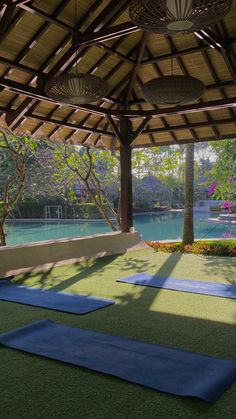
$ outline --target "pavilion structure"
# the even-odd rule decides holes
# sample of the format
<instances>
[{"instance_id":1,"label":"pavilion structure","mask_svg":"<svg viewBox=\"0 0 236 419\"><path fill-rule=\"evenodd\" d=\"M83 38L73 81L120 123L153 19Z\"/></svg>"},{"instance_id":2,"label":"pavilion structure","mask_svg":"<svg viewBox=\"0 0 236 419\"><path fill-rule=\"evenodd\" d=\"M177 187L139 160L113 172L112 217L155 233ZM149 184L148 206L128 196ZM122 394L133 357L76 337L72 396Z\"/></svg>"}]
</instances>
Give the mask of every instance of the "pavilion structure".
<instances>
[{"instance_id":1,"label":"pavilion structure","mask_svg":"<svg viewBox=\"0 0 236 419\"><path fill-rule=\"evenodd\" d=\"M121 193L122 231L127 232L132 226L132 189L131 160L132 148L178 144L232 138L236 137L236 3L232 2L232 7L224 19L206 28L187 34L179 33L175 35L151 33L143 30L130 19L129 8L130 0L79 0L75 17L74 0L5 0L0 1L0 110L2 122L6 123L10 130L16 133L28 133L36 138L46 138L56 141L68 141L88 147L104 148L108 150L119 149L121 160ZM73 72L76 67L79 72L98 76L107 82L109 88L106 96L92 103L80 104L69 104L60 102L48 96L45 90L46 83L53 77ZM186 75L198 78L205 85L205 91L201 98L184 105L159 105L147 102L142 95L143 85L152 79L171 74L171 70L175 75Z\"/></svg>"}]
</instances>

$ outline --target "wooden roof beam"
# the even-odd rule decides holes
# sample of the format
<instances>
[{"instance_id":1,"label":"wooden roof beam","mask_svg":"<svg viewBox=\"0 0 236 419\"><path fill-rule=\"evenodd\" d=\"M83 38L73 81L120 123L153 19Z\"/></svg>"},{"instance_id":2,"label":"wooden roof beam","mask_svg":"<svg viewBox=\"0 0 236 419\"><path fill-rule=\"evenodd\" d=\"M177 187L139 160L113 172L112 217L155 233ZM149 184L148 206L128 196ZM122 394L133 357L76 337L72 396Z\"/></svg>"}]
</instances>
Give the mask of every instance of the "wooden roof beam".
<instances>
[{"instance_id":1,"label":"wooden roof beam","mask_svg":"<svg viewBox=\"0 0 236 419\"><path fill-rule=\"evenodd\" d=\"M107 55L106 53L99 61L95 63L93 67L91 68L90 69L89 73L92 74L95 69L96 69L98 65L102 64ZM106 97L106 100L110 101L108 102L116 103L120 104L122 102L117 99L109 97ZM54 112L56 112L58 108L61 105L56 105L54 109L48 114L48 116L52 116ZM77 111L73 109L67 116L64 120L67 121L69 117L73 115L74 111L75 112ZM90 113L84 118L83 123L84 123L89 119L92 114ZM41 127L44 123L42 122L34 129L37 130L41 128ZM118 46L121 41L121 39L115 43L115 46ZM105 102L104 99L100 104L101 107ZM109 78L109 72L108 75L104 78L107 79ZM102 116L99 121L99 124L103 118ZM59 130L59 127L55 129L55 132L58 128ZM69 136L68 139L70 138Z\"/></svg>"},{"instance_id":2,"label":"wooden roof beam","mask_svg":"<svg viewBox=\"0 0 236 419\"><path fill-rule=\"evenodd\" d=\"M185 65L182 59L182 57L177 57L176 59L178 64L181 69L181 70L185 75L189 76L189 74ZM172 52L176 52L176 48L173 40L172 37L168 36L165 37L171 48ZM193 128L190 128L191 136L192 134L193 141L197 139L199 139L198 138L197 134ZM187 115L183 114L182 117L185 123L186 126L187 124L188 126L189 122ZM206 112L205 112L206 114L208 113ZM201 103L201 100L200 101Z\"/></svg>"},{"instance_id":3,"label":"wooden roof beam","mask_svg":"<svg viewBox=\"0 0 236 419\"><path fill-rule=\"evenodd\" d=\"M68 25L61 21L56 18L60 13L53 12L53 14L49 15L42 11L32 6L27 5L23 7L24 10L34 14L37 14L47 21L43 24L54 24L58 26L68 32L73 36L75 31L74 27ZM109 20L112 14L114 17L114 13L118 13L126 4L127 0L116 2L116 7L114 11L114 7L110 7L109 13L104 13L104 17L100 14L99 23L97 27L96 31L100 30ZM97 46L100 46L108 51L112 54L115 54L124 60L129 61L126 57L118 52L113 51L113 49L106 45L101 43ZM85 35L78 31L78 36L79 46L83 43L79 40ZM92 35L94 33L92 29L89 30ZM94 3L100 4L100 0ZM93 10L96 4L92 4ZM86 14L87 17L90 13L89 11ZM80 25L81 27L81 23L79 21ZM96 22L92 22L96 24ZM66 1L65 6L66 8Z\"/></svg>"},{"instance_id":4,"label":"wooden roof beam","mask_svg":"<svg viewBox=\"0 0 236 419\"><path fill-rule=\"evenodd\" d=\"M127 0L121 0L119 3L119 7L116 0L112 0L104 9L95 20L91 23L87 29L86 33L101 28L99 27L103 26L104 19L106 23L108 21L111 23L114 16L118 17L117 16L117 12L122 13L126 6ZM74 59L78 59L80 55L83 56L85 47L83 45L78 53L76 48L73 44L69 49L64 55L54 66L50 71L47 76L48 78L52 77L58 73L58 72L62 72L66 70ZM18 114L16 111L15 115L17 120L14 124L14 113L11 114L11 118L10 122L16 127L16 123L20 123L20 119L18 118ZM29 105L28 101L25 101L25 111L27 110ZM23 116L23 105L20 111L22 118Z\"/></svg>"},{"instance_id":5,"label":"wooden roof beam","mask_svg":"<svg viewBox=\"0 0 236 419\"><path fill-rule=\"evenodd\" d=\"M7 64L11 66L4 72L4 77L6 77L13 67L13 68L17 68L19 65L19 69L24 71L24 68L27 72L27 67L23 65L20 64L29 51L34 45L38 39L39 38L45 33L50 25L48 22L44 22L44 23L37 31L34 35L27 43L17 56L15 60L12 62L8 61L10 62ZM71 0L62 0L59 4L57 8L55 10L52 15L54 17L58 16L64 9L70 1ZM35 75L39 76L37 70L34 70ZM6 64L8 60L5 60ZM3 57L3 61L4 63L4 58Z\"/></svg>"},{"instance_id":6,"label":"wooden roof beam","mask_svg":"<svg viewBox=\"0 0 236 419\"><path fill-rule=\"evenodd\" d=\"M122 32L130 33L139 30L137 26L136 26L130 22L123 24L115 26L109 30L108 29L103 32L103 28L107 25L114 16L118 15L124 11L128 4L128 0L112 0L108 6L104 8L104 9L97 18L93 22L91 26L90 24L89 31L87 29L84 34L80 34L80 37L78 37L78 41L80 45L86 43L91 43L102 41L102 38L107 39L111 39L118 36L122 36ZM51 16L39 9L32 5L24 4L19 4L23 9L28 12L39 16L52 24L56 25L74 35L74 28L58 19ZM124 36L127 33L123 33Z\"/></svg>"},{"instance_id":7,"label":"wooden roof beam","mask_svg":"<svg viewBox=\"0 0 236 419\"><path fill-rule=\"evenodd\" d=\"M25 112L29 109L30 102L30 98L55 104L63 105L62 103L57 102L50 98L46 96L42 90L30 86L26 86L20 83L11 80L5 79L0 77L0 84L8 90L12 91L18 94L27 96L27 102L29 98L28 106ZM104 109L94 105L76 105L64 104L64 106L67 106L71 108L78 109L82 110L86 112L92 112L93 114L104 115L108 112L108 109ZM24 111L24 106L23 104L25 101L19 106L21 112L16 109L14 113L17 118L20 113L22 118ZM14 121L14 118L10 120L12 124Z\"/></svg>"},{"instance_id":8,"label":"wooden roof beam","mask_svg":"<svg viewBox=\"0 0 236 419\"><path fill-rule=\"evenodd\" d=\"M208 30L201 30L200 33L204 40L208 42L210 46L211 46L218 50L222 55L224 59L226 65L234 83L236 86L236 67L235 58L233 52L222 37L217 37L215 34Z\"/></svg>"},{"instance_id":9,"label":"wooden roof beam","mask_svg":"<svg viewBox=\"0 0 236 419\"><path fill-rule=\"evenodd\" d=\"M154 136L151 134L149 134L149 136L151 144L155 145L153 144L155 144ZM135 91L133 91L133 96L136 98L137 97ZM137 105L140 110L142 109L140 105ZM149 128L149 125L147 124L146 123L146 127ZM134 142L135 144L135 141Z\"/></svg>"},{"instance_id":10,"label":"wooden roof beam","mask_svg":"<svg viewBox=\"0 0 236 419\"><path fill-rule=\"evenodd\" d=\"M206 85L205 88L206 91L218 89L221 89L234 85L234 82L231 80L227 81L217 81L217 82L210 85ZM146 102L143 98L139 98L139 99L129 101L130 105L134 105L141 104Z\"/></svg>"},{"instance_id":11,"label":"wooden roof beam","mask_svg":"<svg viewBox=\"0 0 236 419\"><path fill-rule=\"evenodd\" d=\"M152 68L153 66L154 70L158 77L161 76L163 76L163 74L160 68L157 63L152 63ZM165 127L169 129L170 128L169 125L166 120L165 117L160 117L161 121L164 125ZM177 139L174 132L170 130L171 135L174 141L177 143ZM149 46L146 46L146 50L149 57L151 57L151 53L148 47ZM140 84L142 88L143 86L143 84L141 85L141 80L139 80L139 84ZM158 106L155 105L155 108L158 109Z\"/></svg>"},{"instance_id":12,"label":"wooden roof beam","mask_svg":"<svg viewBox=\"0 0 236 419\"><path fill-rule=\"evenodd\" d=\"M28 84L32 83L35 78L43 76L43 71L47 70L48 65L53 57L58 54L61 49L64 48L71 38L71 33L65 37L49 56L42 64L38 70L33 70L33 76L28 80ZM79 25L83 24L87 18L87 14L93 13L100 5L100 0L96 0L90 7L86 13L82 17L79 21ZM26 66L19 64L19 68L16 61L12 62L14 63L9 62L7 63L5 59L4 64L10 64L10 68L8 68L4 74L4 78L8 73L11 67L17 68L20 70L26 70ZM51 16L57 16L66 6L67 0L60 3L55 10ZM28 51L28 49L24 48L19 54L17 58L22 60ZM35 34L32 38L29 43L32 44L37 39ZM45 22L42 26L44 32L45 24L48 25L48 22ZM21 120L18 120L15 126L21 122ZM27 100L25 103L26 107L28 106ZM13 100L10 102L14 102L14 98ZM36 33L41 36L38 32ZM27 48L29 47L27 43ZM23 13L23 9L21 12ZM23 119L23 114L22 117Z\"/></svg>"},{"instance_id":13,"label":"wooden roof beam","mask_svg":"<svg viewBox=\"0 0 236 419\"><path fill-rule=\"evenodd\" d=\"M26 3L28 3L32 0L0 0L0 7L5 6L3 5L7 5L14 4L15 8L17 6L20 6Z\"/></svg>"},{"instance_id":14,"label":"wooden roof beam","mask_svg":"<svg viewBox=\"0 0 236 419\"><path fill-rule=\"evenodd\" d=\"M104 28L104 27L108 25L115 20L123 13L127 6L129 2L129 0L110 0L109 3L98 16L94 20L86 31L87 34L89 28L90 32L97 32Z\"/></svg>"},{"instance_id":15,"label":"wooden roof beam","mask_svg":"<svg viewBox=\"0 0 236 419\"><path fill-rule=\"evenodd\" d=\"M79 130L84 132L95 133L102 134L100 135L114 136L113 132L107 131L93 127L93 128L86 127L81 124L77 125L72 123L58 120L54 118L49 118L29 113L30 114L26 114L29 119L32 119L48 123L51 123L59 127L71 128L72 129L77 131Z\"/></svg>"},{"instance_id":16,"label":"wooden roof beam","mask_svg":"<svg viewBox=\"0 0 236 419\"><path fill-rule=\"evenodd\" d=\"M27 66L23 64L11 60L4 57L0 57L0 63L24 72L36 76L41 77L39 76L44 76L44 73L40 70L35 69ZM223 88L234 85L234 83L232 80L224 81L220 81L218 80L217 82L212 84L208 85L205 86L206 90L222 89ZM129 103L131 105L135 105L140 103L145 103L145 99L142 98L138 99L130 100ZM114 103L116 103L116 99L109 96L107 96L107 101L114 101ZM123 63L118 62L118 66L119 66ZM94 68L99 64L95 63ZM134 63L133 59L131 63Z\"/></svg>"},{"instance_id":17,"label":"wooden roof beam","mask_svg":"<svg viewBox=\"0 0 236 419\"><path fill-rule=\"evenodd\" d=\"M91 137L92 134L90 133L88 134L87 134L85 138L82 140L81 144L86 146L85 144L87 140ZM97 128L101 122L101 121L103 118L101 117L96 123L94 127ZM116 138L114 134L114 138L113 136L114 140ZM106 131L106 126L105 129ZM100 135L99 138L100 140ZM96 145L95 143L94 145Z\"/></svg>"},{"instance_id":18,"label":"wooden roof beam","mask_svg":"<svg viewBox=\"0 0 236 419\"><path fill-rule=\"evenodd\" d=\"M199 138L194 140L194 143L203 142L216 141L220 140L235 139L235 135L233 134L230 134L226 135L220 135L218 138L209 136L210 137ZM156 141L155 144L157 146L166 146L172 145L176 144L172 141ZM180 139L182 140L178 140L178 144L186 144L191 143L193 142L192 138L191 140L187 139ZM137 145L136 145L132 148L143 148L144 146L139 144ZM146 146L145 144L145 148L152 147L154 146L151 144L147 144Z\"/></svg>"},{"instance_id":19,"label":"wooden roof beam","mask_svg":"<svg viewBox=\"0 0 236 419\"><path fill-rule=\"evenodd\" d=\"M173 126L158 128L150 128L143 131L142 134L153 134L158 133L169 132L172 130L177 131L185 129L191 129L202 128L210 126L218 125L231 124L235 124L236 120L236 116L231 118L226 119L214 120L201 122L193 123L188 122L188 124L177 125ZM236 133L235 136L236 138Z\"/></svg>"},{"instance_id":20,"label":"wooden roof beam","mask_svg":"<svg viewBox=\"0 0 236 419\"><path fill-rule=\"evenodd\" d=\"M164 54L159 56L153 57L146 59L141 62L141 65L145 65L152 64L152 63L164 61L171 58L175 58L179 56L182 56L191 54L199 52L205 50L209 50L211 47L209 43L206 44L202 44L196 47L194 47L182 50L176 50L175 52L171 53ZM231 38L227 39L227 44L232 45L236 43L236 37ZM209 42L209 38L208 41Z\"/></svg>"},{"instance_id":21,"label":"wooden roof beam","mask_svg":"<svg viewBox=\"0 0 236 419\"><path fill-rule=\"evenodd\" d=\"M142 38L137 52L137 59L133 69L131 77L128 83L126 97L125 96L124 107L126 108L128 105L131 95L140 67L140 64L144 54L147 40L147 36L148 36L147 32L143 32Z\"/></svg>"},{"instance_id":22,"label":"wooden roof beam","mask_svg":"<svg viewBox=\"0 0 236 419\"><path fill-rule=\"evenodd\" d=\"M119 142L122 148L123 146L124 148L126 141L121 132L119 127L112 117L109 115L107 115L108 120L113 130L115 135Z\"/></svg>"},{"instance_id":23,"label":"wooden roof beam","mask_svg":"<svg viewBox=\"0 0 236 419\"><path fill-rule=\"evenodd\" d=\"M103 116L108 115L112 115L118 117L123 117L140 119L147 116L153 116L160 117L172 114L185 114L197 112L201 112L207 110L213 110L232 107L236 107L236 97L206 102L191 104L183 106L165 108L161 109L143 110L139 112L133 110L113 109L102 108L94 105L80 105L62 104L53 100L53 99L46 97L44 92L37 88L26 86L20 83L0 77L0 85L9 90L28 97L30 98L57 104L84 111Z\"/></svg>"},{"instance_id":24,"label":"wooden roof beam","mask_svg":"<svg viewBox=\"0 0 236 419\"><path fill-rule=\"evenodd\" d=\"M16 6L15 3L9 2L9 5L8 3L3 11L0 22L0 43L2 42L4 35L7 30L11 20L15 11Z\"/></svg>"},{"instance_id":25,"label":"wooden roof beam","mask_svg":"<svg viewBox=\"0 0 236 419\"><path fill-rule=\"evenodd\" d=\"M78 44L81 45L85 45L90 46L95 44L99 42L103 42L112 39L130 34L141 30L139 28L130 22L124 22L126 23L119 24L102 30L94 33L89 33L80 35L78 39Z\"/></svg>"},{"instance_id":26,"label":"wooden roof beam","mask_svg":"<svg viewBox=\"0 0 236 419\"><path fill-rule=\"evenodd\" d=\"M123 54L116 50L114 46L113 47L109 47L108 45L101 43L97 43L96 46L102 49L103 49L110 54L114 55L114 56L118 57L125 62L129 63L133 65L135 62L135 61Z\"/></svg>"},{"instance_id":27,"label":"wooden roof beam","mask_svg":"<svg viewBox=\"0 0 236 419\"><path fill-rule=\"evenodd\" d=\"M133 130L131 138L132 140L131 145L132 147L138 137L140 135L141 135L146 126L148 126L148 124L151 119L151 117L146 117L141 123L138 128L134 131Z\"/></svg>"}]
</instances>

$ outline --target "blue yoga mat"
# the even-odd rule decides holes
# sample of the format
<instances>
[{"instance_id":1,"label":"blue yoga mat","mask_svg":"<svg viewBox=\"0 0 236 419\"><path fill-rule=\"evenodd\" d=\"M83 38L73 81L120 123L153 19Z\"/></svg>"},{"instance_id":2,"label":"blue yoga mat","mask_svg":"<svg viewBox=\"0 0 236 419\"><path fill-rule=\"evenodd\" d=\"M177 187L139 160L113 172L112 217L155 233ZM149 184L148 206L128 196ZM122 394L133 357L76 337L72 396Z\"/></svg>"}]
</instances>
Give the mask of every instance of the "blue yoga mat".
<instances>
[{"instance_id":1,"label":"blue yoga mat","mask_svg":"<svg viewBox=\"0 0 236 419\"><path fill-rule=\"evenodd\" d=\"M115 303L113 300L108 300L94 297L77 295L77 294L41 290L39 289L16 285L6 280L2 280L0 283L0 300L8 301L54 310L77 314L85 314L105 307Z\"/></svg>"},{"instance_id":2,"label":"blue yoga mat","mask_svg":"<svg viewBox=\"0 0 236 419\"><path fill-rule=\"evenodd\" d=\"M201 281L197 281L184 279L184 280L171 277L163 277L156 275L151 275L146 273L142 273L131 276L116 281L126 283L144 286L148 286L157 288L161 288L192 293L201 294L220 297L231 298L236 299L236 285L231 285L223 284Z\"/></svg>"},{"instance_id":3,"label":"blue yoga mat","mask_svg":"<svg viewBox=\"0 0 236 419\"><path fill-rule=\"evenodd\" d=\"M55 323L46 319L17 329L14 331L0 335L0 343L8 347L93 370L110 375L157 390L181 396L197 397L209 402L215 402L220 396L236 379L236 361L219 359L182 350L147 343L122 337L113 336L93 331Z\"/></svg>"}]
</instances>

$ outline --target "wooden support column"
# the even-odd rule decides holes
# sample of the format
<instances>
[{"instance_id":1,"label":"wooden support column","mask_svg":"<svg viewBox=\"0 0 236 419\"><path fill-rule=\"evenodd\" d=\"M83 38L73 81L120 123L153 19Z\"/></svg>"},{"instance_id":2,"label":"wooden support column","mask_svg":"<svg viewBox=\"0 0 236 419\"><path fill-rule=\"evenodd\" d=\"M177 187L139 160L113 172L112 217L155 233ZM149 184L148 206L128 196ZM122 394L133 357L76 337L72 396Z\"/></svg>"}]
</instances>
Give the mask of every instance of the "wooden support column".
<instances>
[{"instance_id":1,"label":"wooden support column","mask_svg":"<svg viewBox=\"0 0 236 419\"><path fill-rule=\"evenodd\" d=\"M122 232L129 232L130 228L133 227L133 216L132 193L132 164L131 160L132 156L132 150L131 146L132 140L132 125L130 119L120 119L120 132L122 139L122 145L120 148L120 157L121 179L121 203L120 207L121 213L121 228Z\"/></svg>"}]
</instances>

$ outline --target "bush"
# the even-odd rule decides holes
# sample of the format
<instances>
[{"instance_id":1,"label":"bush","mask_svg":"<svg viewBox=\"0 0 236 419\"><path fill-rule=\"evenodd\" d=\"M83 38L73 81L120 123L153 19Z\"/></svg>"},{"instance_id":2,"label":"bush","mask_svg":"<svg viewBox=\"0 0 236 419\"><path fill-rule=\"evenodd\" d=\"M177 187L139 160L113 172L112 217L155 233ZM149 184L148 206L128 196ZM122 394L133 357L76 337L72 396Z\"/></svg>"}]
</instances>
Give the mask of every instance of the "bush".
<instances>
[{"instance_id":1,"label":"bush","mask_svg":"<svg viewBox=\"0 0 236 419\"><path fill-rule=\"evenodd\" d=\"M41 219L45 218L45 206L48 205L60 205L64 206L64 202L60 197L44 198L37 200L28 197L20 201L19 202L17 206L13 211L13 218L19 219L20 218L25 219L29 219L33 218L37 219Z\"/></svg>"},{"instance_id":2,"label":"bush","mask_svg":"<svg viewBox=\"0 0 236 419\"><path fill-rule=\"evenodd\" d=\"M236 240L228 240L224 241L204 241L196 242L191 245L182 246L184 245L181 242L167 243L151 241L146 241L146 243L156 251L159 252L173 253L174 252L191 253L196 254L216 256L227 256L236 257Z\"/></svg>"},{"instance_id":3,"label":"bush","mask_svg":"<svg viewBox=\"0 0 236 419\"><path fill-rule=\"evenodd\" d=\"M102 218L98 210L95 205L96 204L90 203L82 203L74 206L75 210L76 218L89 219L100 219ZM115 217L111 214L110 213L108 206L104 205L103 206L103 207L110 217Z\"/></svg>"},{"instance_id":4,"label":"bush","mask_svg":"<svg viewBox=\"0 0 236 419\"><path fill-rule=\"evenodd\" d=\"M220 212L221 211L221 207L219 206L210 206L210 211L219 211Z\"/></svg>"}]
</instances>

